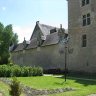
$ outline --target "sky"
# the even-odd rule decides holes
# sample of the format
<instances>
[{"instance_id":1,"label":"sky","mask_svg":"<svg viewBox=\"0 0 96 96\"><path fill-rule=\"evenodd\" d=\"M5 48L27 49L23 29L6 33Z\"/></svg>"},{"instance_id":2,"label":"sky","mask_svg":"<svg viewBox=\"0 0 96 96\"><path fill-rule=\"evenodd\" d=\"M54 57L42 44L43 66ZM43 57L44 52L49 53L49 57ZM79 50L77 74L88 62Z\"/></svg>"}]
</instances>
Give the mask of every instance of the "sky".
<instances>
[{"instance_id":1,"label":"sky","mask_svg":"<svg viewBox=\"0 0 96 96\"><path fill-rule=\"evenodd\" d=\"M27 40L31 39L30 38L36 23L36 21L39 21L40 23L53 26L58 27L59 27L61 23L62 25L66 30L68 27L68 13L67 4L67 0L0 0L0 22L2 22L6 27L6 25L11 24L13 25L13 29L14 33L17 33L18 34L19 42L23 42L25 36L26 40Z\"/></svg>"}]
</instances>

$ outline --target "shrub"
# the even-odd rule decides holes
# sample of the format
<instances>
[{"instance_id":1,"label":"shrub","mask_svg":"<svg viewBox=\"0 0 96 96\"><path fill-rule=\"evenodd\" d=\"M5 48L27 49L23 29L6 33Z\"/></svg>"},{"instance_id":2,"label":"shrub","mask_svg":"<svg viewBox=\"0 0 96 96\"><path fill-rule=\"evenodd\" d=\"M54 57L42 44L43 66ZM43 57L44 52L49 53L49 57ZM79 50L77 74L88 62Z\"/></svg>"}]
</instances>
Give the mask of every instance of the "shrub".
<instances>
[{"instance_id":1,"label":"shrub","mask_svg":"<svg viewBox=\"0 0 96 96\"><path fill-rule=\"evenodd\" d=\"M2 65L1 67L0 65L0 77L5 77L6 73L6 65Z\"/></svg>"},{"instance_id":2,"label":"shrub","mask_svg":"<svg viewBox=\"0 0 96 96\"><path fill-rule=\"evenodd\" d=\"M29 76L33 76L33 68L31 67L27 68L29 69Z\"/></svg>"},{"instance_id":3,"label":"shrub","mask_svg":"<svg viewBox=\"0 0 96 96\"><path fill-rule=\"evenodd\" d=\"M33 76L42 76L43 74L43 69L40 67L33 67Z\"/></svg>"},{"instance_id":4,"label":"shrub","mask_svg":"<svg viewBox=\"0 0 96 96\"><path fill-rule=\"evenodd\" d=\"M40 67L32 67L34 68L30 67L29 70L29 76L42 76L43 74L43 69Z\"/></svg>"},{"instance_id":5,"label":"shrub","mask_svg":"<svg viewBox=\"0 0 96 96\"><path fill-rule=\"evenodd\" d=\"M1 65L0 68L0 77L10 77L11 75L11 71L9 66L5 65Z\"/></svg>"},{"instance_id":6,"label":"shrub","mask_svg":"<svg viewBox=\"0 0 96 96\"><path fill-rule=\"evenodd\" d=\"M25 76L23 77L32 76L42 76L43 74L43 69L40 67L25 67L27 66L21 67L17 65L11 66L13 65L9 66L11 65L0 65L0 77L14 77L14 76L18 77L23 76L21 77Z\"/></svg>"},{"instance_id":7,"label":"shrub","mask_svg":"<svg viewBox=\"0 0 96 96\"><path fill-rule=\"evenodd\" d=\"M26 66L22 67L22 76L27 77L25 76L29 76L29 71L28 67L24 67Z\"/></svg>"},{"instance_id":8,"label":"shrub","mask_svg":"<svg viewBox=\"0 0 96 96\"><path fill-rule=\"evenodd\" d=\"M10 85L10 89L9 94L12 96L20 96L21 92L20 82L14 77L11 84Z\"/></svg>"},{"instance_id":9,"label":"shrub","mask_svg":"<svg viewBox=\"0 0 96 96\"><path fill-rule=\"evenodd\" d=\"M6 66L6 73L5 77L11 77L11 67L10 66Z\"/></svg>"},{"instance_id":10,"label":"shrub","mask_svg":"<svg viewBox=\"0 0 96 96\"><path fill-rule=\"evenodd\" d=\"M12 73L11 71L11 76L13 76L20 77L21 75L21 67L17 65L15 65L11 67Z\"/></svg>"}]
</instances>

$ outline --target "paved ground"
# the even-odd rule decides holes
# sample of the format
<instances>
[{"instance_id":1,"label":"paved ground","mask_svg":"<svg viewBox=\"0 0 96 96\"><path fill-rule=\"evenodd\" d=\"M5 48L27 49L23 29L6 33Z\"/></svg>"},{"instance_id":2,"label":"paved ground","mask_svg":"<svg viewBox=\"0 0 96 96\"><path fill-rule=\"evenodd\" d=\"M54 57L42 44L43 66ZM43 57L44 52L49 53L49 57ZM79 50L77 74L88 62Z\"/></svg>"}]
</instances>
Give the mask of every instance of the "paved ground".
<instances>
[{"instance_id":1,"label":"paved ground","mask_svg":"<svg viewBox=\"0 0 96 96\"><path fill-rule=\"evenodd\" d=\"M0 95L1 96L3 96L1 92Z\"/></svg>"},{"instance_id":2,"label":"paved ground","mask_svg":"<svg viewBox=\"0 0 96 96\"><path fill-rule=\"evenodd\" d=\"M90 94L92 95L87 95L90 96L96 96L96 94Z\"/></svg>"},{"instance_id":3,"label":"paved ground","mask_svg":"<svg viewBox=\"0 0 96 96\"><path fill-rule=\"evenodd\" d=\"M69 78L82 80L91 81L96 81L96 79L89 79L81 78L71 77L67 77Z\"/></svg>"}]
</instances>

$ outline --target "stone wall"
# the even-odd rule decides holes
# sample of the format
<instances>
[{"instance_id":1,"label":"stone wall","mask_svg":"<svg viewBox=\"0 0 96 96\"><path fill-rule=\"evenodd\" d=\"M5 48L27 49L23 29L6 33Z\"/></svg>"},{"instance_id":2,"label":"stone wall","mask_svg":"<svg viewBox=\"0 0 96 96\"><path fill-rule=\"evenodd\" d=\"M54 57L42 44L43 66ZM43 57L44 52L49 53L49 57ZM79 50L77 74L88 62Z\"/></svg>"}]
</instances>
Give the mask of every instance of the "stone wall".
<instances>
[{"instance_id":1,"label":"stone wall","mask_svg":"<svg viewBox=\"0 0 96 96\"><path fill-rule=\"evenodd\" d=\"M64 49L64 46L61 46L58 44L55 45L45 46L39 48L35 48L27 50L20 51L16 52L13 52L11 56L12 56L12 59L15 64L18 64L22 66L40 66L44 68L45 69L58 69L56 68L64 69L64 60L65 62L64 57L64 53L63 51L65 50L62 50L62 55L60 52L61 49Z\"/></svg>"},{"instance_id":2,"label":"stone wall","mask_svg":"<svg viewBox=\"0 0 96 96\"><path fill-rule=\"evenodd\" d=\"M96 0L90 0L90 4L87 5L83 7L81 5L81 1L83 0L69 0L68 3L68 9L69 17L68 15L69 19L68 19L69 24L69 28L68 28L70 40L69 43L69 49L73 49L73 53L69 54L69 60L68 62L69 70L84 72L96 73L96 41L95 43L96 39L96 12L95 12L96 10L92 10L95 9L96 9ZM86 13L90 13L91 17L91 25L86 26L82 26L82 15L84 14L88 14ZM86 47L82 47L82 35L83 35L86 34L87 38L87 45Z\"/></svg>"}]
</instances>

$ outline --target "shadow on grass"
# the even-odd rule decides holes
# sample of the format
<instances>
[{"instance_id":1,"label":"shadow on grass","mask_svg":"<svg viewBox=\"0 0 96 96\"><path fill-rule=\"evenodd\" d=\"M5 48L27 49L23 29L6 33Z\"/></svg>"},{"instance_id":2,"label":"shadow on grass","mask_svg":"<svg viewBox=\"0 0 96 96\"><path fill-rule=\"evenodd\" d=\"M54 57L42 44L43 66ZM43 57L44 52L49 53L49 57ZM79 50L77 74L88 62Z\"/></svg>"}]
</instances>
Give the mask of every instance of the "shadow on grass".
<instances>
[{"instance_id":1,"label":"shadow on grass","mask_svg":"<svg viewBox=\"0 0 96 96\"><path fill-rule=\"evenodd\" d=\"M67 84L69 81L70 80L74 81L76 83L83 84L84 86L95 85L96 85L96 81L92 80L87 80L87 77L86 79L84 78L80 78L82 79L75 77L71 78L73 77L67 77L66 83L65 80L64 76L61 77L56 77L54 78L59 78L64 80L64 82L55 82L55 84L60 85ZM68 80L68 81L67 82L67 80Z\"/></svg>"}]
</instances>

